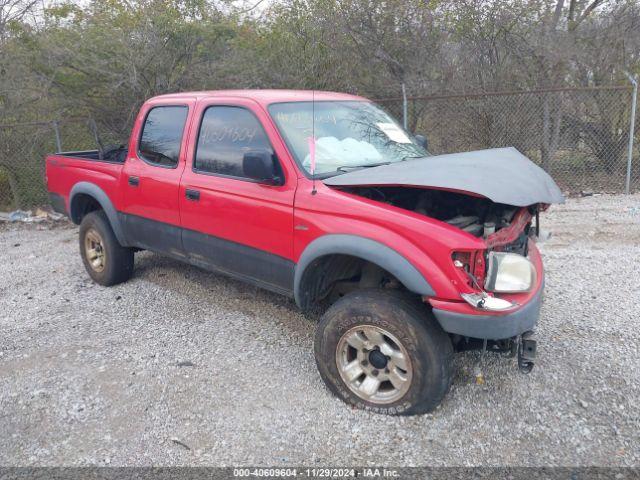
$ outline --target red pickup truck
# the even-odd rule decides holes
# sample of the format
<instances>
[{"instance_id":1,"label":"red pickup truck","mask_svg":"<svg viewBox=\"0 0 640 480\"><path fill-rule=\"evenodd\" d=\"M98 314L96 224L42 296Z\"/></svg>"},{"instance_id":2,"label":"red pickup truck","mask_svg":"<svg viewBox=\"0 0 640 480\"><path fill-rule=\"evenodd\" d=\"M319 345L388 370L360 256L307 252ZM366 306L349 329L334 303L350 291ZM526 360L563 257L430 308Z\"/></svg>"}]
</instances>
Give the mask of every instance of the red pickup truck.
<instances>
[{"instance_id":1,"label":"red pickup truck","mask_svg":"<svg viewBox=\"0 0 640 480\"><path fill-rule=\"evenodd\" d=\"M536 344L530 336L539 316L544 280L542 260L533 240L539 225L539 211L564 200L559 188L547 174L512 147L433 157L426 150L426 138L409 134L382 109L364 98L339 93L278 90L244 90L168 94L149 99L140 110L127 148L59 153L46 158L46 175L52 206L80 226L80 253L89 276L105 287L128 280L133 272L135 252L145 248L292 297L302 310L323 308L315 339L315 354L320 375L335 394L353 406L390 414L414 414L430 411L440 403L451 384L453 352L473 348L517 354L521 370L531 370Z\"/></svg>"}]
</instances>

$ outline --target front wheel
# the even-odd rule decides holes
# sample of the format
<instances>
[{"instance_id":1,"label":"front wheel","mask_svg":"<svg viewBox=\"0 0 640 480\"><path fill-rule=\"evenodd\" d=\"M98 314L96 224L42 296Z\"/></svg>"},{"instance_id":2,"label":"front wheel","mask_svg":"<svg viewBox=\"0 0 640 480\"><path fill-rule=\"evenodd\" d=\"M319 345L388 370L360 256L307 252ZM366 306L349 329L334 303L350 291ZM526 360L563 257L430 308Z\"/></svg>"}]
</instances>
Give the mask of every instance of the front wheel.
<instances>
[{"instance_id":1,"label":"front wheel","mask_svg":"<svg viewBox=\"0 0 640 480\"><path fill-rule=\"evenodd\" d=\"M453 351L450 339L427 309L416 300L403 292L390 290L364 290L347 294L329 308L322 318L317 328L315 338L315 350L316 362L322 378L330 389L339 397L355 407L393 415L411 415L429 412L438 406L451 385Z\"/></svg>"}]
</instances>

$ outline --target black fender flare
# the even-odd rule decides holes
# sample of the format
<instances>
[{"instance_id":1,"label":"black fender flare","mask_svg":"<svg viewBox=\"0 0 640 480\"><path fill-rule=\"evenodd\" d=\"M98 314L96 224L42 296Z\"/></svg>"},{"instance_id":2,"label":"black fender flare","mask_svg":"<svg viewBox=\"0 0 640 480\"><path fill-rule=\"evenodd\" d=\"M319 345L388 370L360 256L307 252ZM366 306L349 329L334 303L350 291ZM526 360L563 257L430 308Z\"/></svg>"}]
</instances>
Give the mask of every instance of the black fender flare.
<instances>
[{"instance_id":1,"label":"black fender flare","mask_svg":"<svg viewBox=\"0 0 640 480\"><path fill-rule=\"evenodd\" d=\"M100 205L108 218L115 235L121 245L126 246L127 244L124 230L117 211L107 194L101 188L94 184L89 182L78 182L72 187L69 197L69 216L74 223L79 224L80 220L74 206L74 198L79 194L84 194L93 197Z\"/></svg>"},{"instance_id":2,"label":"black fender flare","mask_svg":"<svg viewBox=\"0 0 640 480\"><path fill-rule=\"evenodd\" d=\"M306 294L300 290L304 274L308 267L316 260L326 255L337 254L351 255L373 263L384 269L393 275L410 291L417 294L427 296L434 296L435 292L429 283L419 271L403 256L391 248L377 241L364 237L348 234L329 234L318 238L310 243L305 249L301 255L295 269L294 280L294 296L296 303L300 308L304 308L307 304Z\"/></svg>"}]
</instances>

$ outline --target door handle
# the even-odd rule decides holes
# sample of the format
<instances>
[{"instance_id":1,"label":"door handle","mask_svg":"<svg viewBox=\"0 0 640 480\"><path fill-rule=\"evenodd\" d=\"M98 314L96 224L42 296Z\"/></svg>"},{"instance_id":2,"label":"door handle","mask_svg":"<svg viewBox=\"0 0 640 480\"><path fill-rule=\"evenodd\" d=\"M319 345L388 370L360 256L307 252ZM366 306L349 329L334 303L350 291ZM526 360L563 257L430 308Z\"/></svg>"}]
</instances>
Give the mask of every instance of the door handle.
<instances>
[{"instance_id":1,"label":"door handle","mask_svg":"<svg viewBox=\"0 0 640 480\"><path fill-rule=\"evenodd\" d=\"M128 179L128 184L135 187L139 186L139 181L140 183L139 177L135 176L129 176Z\"/></svg>"},{"instance_id":2,"label":"door handle","mask_svg":"<svg viewBox=\"0 0 640 480\"><path fill-rule=\"evenodd\" d=\"M200 191L192 189L186 189L185 191L185 195L188 200L197 201L199 201L200 197Z\"/></svg>"}]
</instances>

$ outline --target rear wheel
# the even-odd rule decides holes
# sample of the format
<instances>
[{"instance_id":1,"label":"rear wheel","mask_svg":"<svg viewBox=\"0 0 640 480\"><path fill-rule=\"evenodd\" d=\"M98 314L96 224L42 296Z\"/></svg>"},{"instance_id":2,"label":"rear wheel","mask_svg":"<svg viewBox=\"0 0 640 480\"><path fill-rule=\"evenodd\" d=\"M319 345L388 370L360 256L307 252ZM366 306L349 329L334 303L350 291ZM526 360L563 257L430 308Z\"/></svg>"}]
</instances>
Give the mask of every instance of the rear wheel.
<instances>
[{"instance_id":1,"label":"rear wheel","mask_svg":"<svg viewBox=\"0 0 640 480\"><path fill-rule=\"evenodd\" d=\"M317 328L315 340L315 352L317 365L323 380L335 394L346 402L359 408L395 415L408 415L424 413L432 410L439 405L450 386L453 351L450 339L424 305L402 292L387 290L364 290L347 294L333 305L322 318Z\"/></svg>"},{"instance_id":2,"label":"rear wheel","mask_svg":"<svg viewBox=\"0 0 640 480\"><path fill-rule=\"evenodd\" d=\"M100 285L109 286L124 282L132 276L134 262L134 254L131 248L122 247L117 240L106 215L103 211L93 211L86 215L82 220L80 227L80 252L85 268L93 280Z\"/></svg>"}]
</instances>

